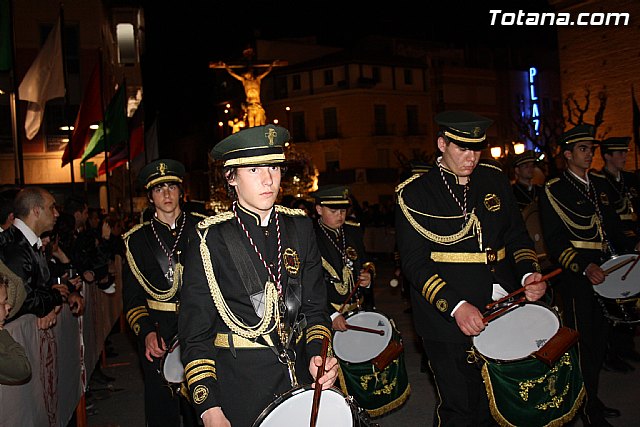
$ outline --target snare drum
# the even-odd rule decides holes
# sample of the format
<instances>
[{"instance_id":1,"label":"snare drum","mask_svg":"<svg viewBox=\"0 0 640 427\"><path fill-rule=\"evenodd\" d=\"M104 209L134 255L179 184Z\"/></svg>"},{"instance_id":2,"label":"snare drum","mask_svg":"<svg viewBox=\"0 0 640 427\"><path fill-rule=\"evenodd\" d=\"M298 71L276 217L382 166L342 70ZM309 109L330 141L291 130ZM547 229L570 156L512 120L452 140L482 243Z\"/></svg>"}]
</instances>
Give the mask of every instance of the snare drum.
<instances>
[{"instance_id":1,"label":"snare drum","mask_svg":"<svg viewBox=\"0 0 640 427\"><path fill-rule=\"evenodd\" d=\"M474 353L484 360L482 367L482 375L490 404L491 413L500 425L512 425L534 427L566 424L575 414L584 399L585 392L575 347L571 348L558 359L551 367L533 357L532 353L538 350L558 332L561 326L560 318L554 310L542 302L526 302L491 321L479 335L472 338Z\"/></svg>"},{"instance_id":2,"label":"snare drum","mask_svg":"<svg viewBox=\"0 0 640 427\"><path fill-rule=\"evenodd\" d=\"M615 323L630 324L640 323L640 316L637 305L639 299L640 289L640 261L637 265L633 265L639 254L626 254L613 257L602 264L601 267L606 273L606 277L604 282L598 285L594 285L593 288L598 297L606 317Z\"/></svg>"},{"instance_id":3,"label":"snare drum","mask_svg":"<svg viewBox=\"0 0 640 427\"><path fill-rule=\"evenodd\" d=\"M364 408L371 417L378 417L402 405L407 399L410 393L410 387L406 370L401 336L391 319L376 311L349 312L345 317L348 324L376 330L383 330L385 335L355 330L335 331L333 341L333 350L339 362L339 382L343 393L354 397L360 407ZM385 363L377 363L382 359L386 359Z\"/></svg>"},{"instance_id":4,"label":"snare drum","mask_svg":"<svg viewBox=\"0 0 640 427\"><path fill-rule=\"evenodd\" d=\"M312 385L303 385L292 389L279 397L266 407L253 424L253 427L291 427L309 424L312 410L314 389ZM321 391L316 427L375 427L370 421L367 414L353 402L352 398L346 396L339 390L335 388L331 388Z\"/></svg>"},{"instance_id":5,"label":"snare drum","mask_svg":"<svg viewBox=\"0 0 640 427\"><path fill-rule=\"evenodd\" d=\"M556 312L541 302L527 302L523 306L512 309L488 323L485 329L478 335L472 338L474 349L485 358L495 362L507 362L527 359L531 354L539 349L558 332L560 325L560 318Z\"/></svg>"},{"instance_id":6,"label":"snare drum","mask_svg":"<svg viewBox=\"0 0 640 427\"><path fill-rule=\"evenodd\" d=\"M172 339L170 346L164 355L161 361L161 373L166 382L172 384L179 384L185 381L184 368L181 359L181 355L179 342L177 336Z\"/></svg>"},{"instance_id":7,"label":"snare drum","mask_svg":"<svg viewBox=\"0 0 640 427\"><path fill-rule=\"evenodd\" d=\"M333 349L336 357L343 361L354 363L360 363L370 361L384 351L391 341L393 330L391 322L387 317L380 313L373 311L363 311L346 314L345 318L350 325L384 331L383 335L355 330L338 331L334 334L333 343Z\"/></svg>"}]
</instances>

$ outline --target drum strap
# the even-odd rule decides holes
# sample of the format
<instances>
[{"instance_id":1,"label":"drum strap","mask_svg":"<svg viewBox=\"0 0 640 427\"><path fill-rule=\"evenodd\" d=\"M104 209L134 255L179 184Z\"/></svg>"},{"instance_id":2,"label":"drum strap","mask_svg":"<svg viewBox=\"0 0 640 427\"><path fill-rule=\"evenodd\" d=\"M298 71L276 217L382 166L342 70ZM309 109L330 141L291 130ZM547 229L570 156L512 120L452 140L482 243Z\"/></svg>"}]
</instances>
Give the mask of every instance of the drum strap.
<instances>
[{"instance_id":1,"label":"drum strap","mask_svg":"<svg viewBox=\"0 0 640 427\"><path fill-rule=\"evenodd\" d=\"M261 319L264 314L264 288L261 284L258 274L254 266L244 245L240 244L241 238L233 222L225 222L221 228L221 232L231 256L231 258L241 278L242 283L250 298L255 312Z\"/></svg>"},{"instance_id":2,"label":"drum strap","mask_svg":"<svg viewBox=\"0 0 640 427\"><path fill-rule=\"evenodd\" d=\"M153 236L153 232L150 226L149 227L145 227L144 234L149 247L151 250L165 278L172 276L169 272L169 265L167 261L167 255L163 252L159 246L160 242L156 241L155 236ZM172 265L177 265L178 261L175 254L172 254ZM170 285L174 280L168 280Z\"/></svg>"},{"instance_id":3,"label":"drum strap","mask_svg":"<svg viewBox=\"0 0 640 427\"><path fill-rule=\"evenodd\" d=\"M244 245L240 244L241 237L232 221L221 224L221 233L230 252L232 260L241 278L242 283L246 291L249 296L255 312L261 319L264 314L264 289L260 282L258 274L254 266ZM235 358L235 349L230 333L229 343L229 347ZM268 345L262 336L258 336L255 341L268 347Z\"/></svg>"}]
</instances>

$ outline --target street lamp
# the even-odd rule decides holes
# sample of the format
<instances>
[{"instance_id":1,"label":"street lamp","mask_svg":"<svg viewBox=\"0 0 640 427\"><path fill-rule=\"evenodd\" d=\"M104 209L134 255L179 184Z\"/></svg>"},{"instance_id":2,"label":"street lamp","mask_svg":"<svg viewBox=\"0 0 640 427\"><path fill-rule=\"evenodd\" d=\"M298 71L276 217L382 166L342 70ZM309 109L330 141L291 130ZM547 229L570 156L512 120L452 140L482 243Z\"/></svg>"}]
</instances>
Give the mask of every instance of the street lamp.
<instances>
[{"instance_id":1,"label":"street lamp","mask_svg":"<svg viewBox=\"0 0 640 427\"><path fill-rule=\"evenodd\" d=\"M493 158L498 159L501 157L502 153L502 147L498 146L494 146L496 147L491 147L490 151Z\"/></svg>"},{"instance_id":2,"label":"street lamp","mask_svg":"<svg viewBox=\"0 0 640 427\"><path fill-rule=\"evenodd\" d=\"M513 145L514 150L514 154L518 155L523 153L525 150L525 144L521 142L514 142Z\"/></svg>"}]
</instances>

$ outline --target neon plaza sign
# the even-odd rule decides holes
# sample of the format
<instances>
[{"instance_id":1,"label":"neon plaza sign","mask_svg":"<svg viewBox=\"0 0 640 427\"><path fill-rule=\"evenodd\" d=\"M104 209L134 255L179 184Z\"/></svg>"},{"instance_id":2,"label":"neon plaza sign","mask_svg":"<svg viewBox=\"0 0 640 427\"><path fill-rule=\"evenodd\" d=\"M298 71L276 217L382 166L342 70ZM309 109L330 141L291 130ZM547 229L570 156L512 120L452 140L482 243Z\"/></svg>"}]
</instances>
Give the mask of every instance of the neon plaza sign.
<instances>
[{"instance_id":1,"label":"neon plaza sign","mask_svg":"<svg viewBox=\"0 0 640 427\"><path fill-rule=\"evenodd\" d=\"M530 117L535 129L535 134L539 136L540 126L540 111L539 100L537 94L538 90L538 70L534 67L529 67L529 84L530 106Z\"/></svg>"}]
</instances>

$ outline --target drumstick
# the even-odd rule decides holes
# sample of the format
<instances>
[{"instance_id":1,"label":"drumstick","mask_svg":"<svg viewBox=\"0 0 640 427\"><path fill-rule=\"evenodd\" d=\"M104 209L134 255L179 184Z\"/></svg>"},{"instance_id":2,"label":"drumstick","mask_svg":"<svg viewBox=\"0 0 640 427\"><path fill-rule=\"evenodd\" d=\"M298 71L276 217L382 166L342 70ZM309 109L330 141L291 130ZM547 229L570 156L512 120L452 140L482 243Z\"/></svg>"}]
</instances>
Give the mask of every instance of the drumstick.
<instances>
[{"instance_id":1,"label":"drumstick","mask_svg":"<svg viewBox=\"0 0 640 427\"><path fill-rule=\"evenodd\" d=\"M322 364L318 368L317 374L315 380L315 385L313 397L312 411L311 412L310 427L315 427L318 415L319 410L320 398L322 389L322 385L319 383L319 379L324 375L325 369L325 364L327 356L329 341L326 336L323 340L323 344L321 354Z\"/></svg>"},{"instance_id":2,"label":"drumstick","mask_svg":"<svg viewBox=\"0 0 640 427\"><path fill-rule=\"evenodd\" d=\"M623 267L628 264L632 262L635 262L633 258L629 258L625 260L608 268L609 269L604 270L604 275L608 275ZM636 256L636 260L637 262L637 258Z\"/></svg>"},{"instance_id":3,"label":"drumstick","mask_svg":"<svg viewBox=\"0 0 640 427\"><path fill-rule=\"evenodd\" d=\"M534 283L541 283L546 281L554 277L562 272L562 268L558 268L543 276L539 281L535 282L525 285L517 290L496 301L490 303L486 305L486 309L489 309L493 307L526 290L526 287Z\"/></svg>"},{"instance_id":4,"label":"drumstick","mask_svg":"<svg viewBox=\"0 0 640 427\"><path fill-rule=\"evenodd\" d=\"M637 264L639 259L640 259L640 255L638 256L636 256L636 257L632 264L629 268L621 278L621 280L626 280L627 276L636 265Z\"/></svg>"},{"instance_id":5,"label":"drumstick","mask_svg":"<svg viewBox=\"0 0 640 427\"><path fill-rule=\"evenodd\" d=\"M346 325L347 329L349 329L363 332L374 333L383 336L385 335L385 331L383 330L370 329L370 328L363 327L347 324Z\"/></svg>"},{"instance_id":6,"label":"drumstick","mask_svg":"<svg viewBox=\"0 0 640 427\"><path fill-rule=\"evenodd\" d=\"M162 345L162 342L159 329L159 323L156 321L154 324L155 328L156 336L158 346L161 350L165 350L164 349Z\"/></svg>"},{"instance_id":7,"label":"drumstick","mask_svg":"<svg viewBox=\"0 0 640 427\"><path fill-rule=\"evenodd\" d=\"M487 324L492 320L509 311L525 301L526 299L527 298L523 296L511 304L496 311L485 317L483 317L483 321L486 325Z\"/></svg>"},{"instance_id":8,"label":"drumstick","mask_svg":"<svg viewBox=\"0 0 640 427\"><path fill-rule=\"evenodd\" d=\"M351 292L345 300L337 312L341 313L344 308L354 295L357 290L359 289L361 281L358 281ZM371 272L372 268L370 264L365 265L367 266L363 266L364 271L367 272Z\"/></svg>"}]
</instances>

